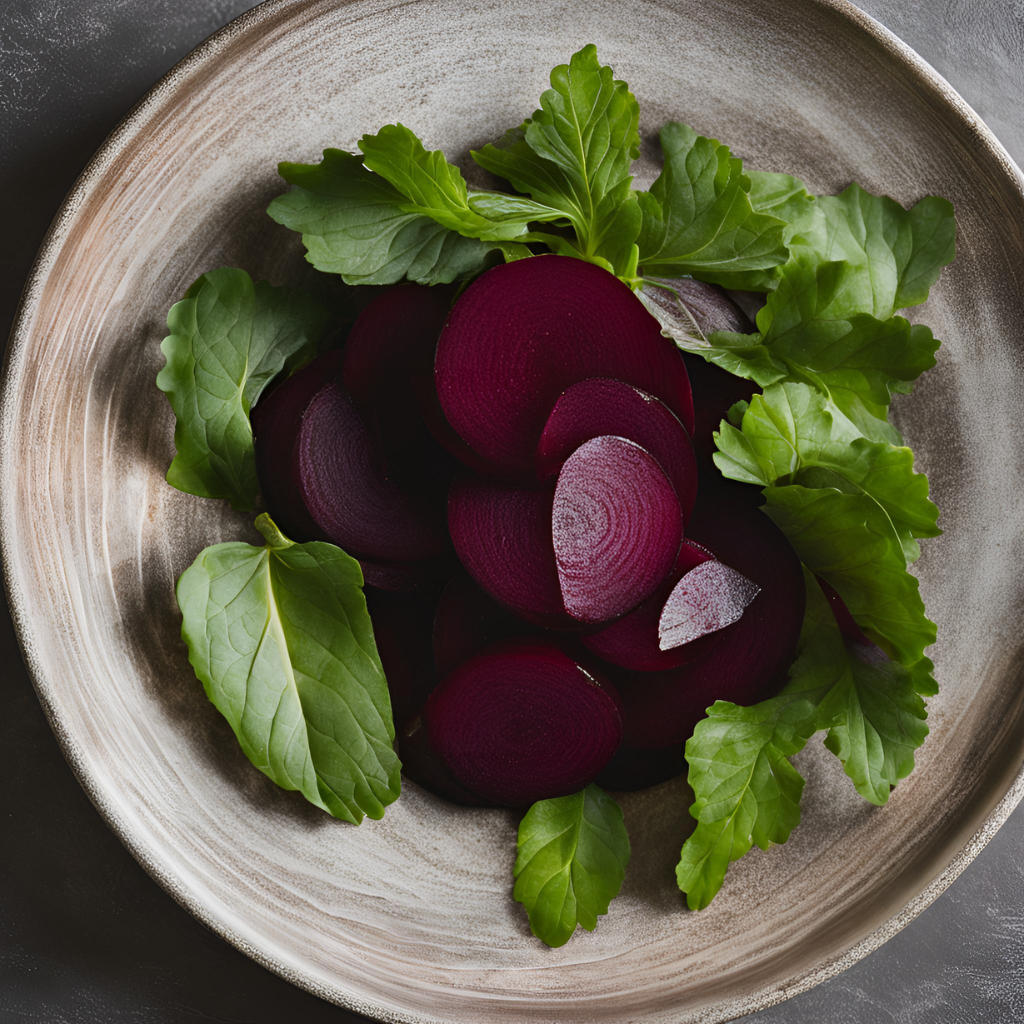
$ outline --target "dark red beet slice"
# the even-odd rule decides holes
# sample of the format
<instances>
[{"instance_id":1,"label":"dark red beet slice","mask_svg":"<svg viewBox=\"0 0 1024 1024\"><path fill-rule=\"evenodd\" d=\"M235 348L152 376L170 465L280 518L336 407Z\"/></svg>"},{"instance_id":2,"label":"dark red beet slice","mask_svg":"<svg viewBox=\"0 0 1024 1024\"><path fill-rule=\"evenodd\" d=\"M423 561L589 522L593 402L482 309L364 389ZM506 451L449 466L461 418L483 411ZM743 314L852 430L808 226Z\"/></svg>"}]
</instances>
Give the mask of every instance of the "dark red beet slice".
<instances>
[{"instance_id":1,"label":"dark red beet slice","mask_svg":"<svg viewBox=\"0 0 1024 1024\"><path fill-rule=\"evenodd\" d=\"M659 644L666 651L686 645L735 623L760 591L759 586L730 567L716 561L704 563L686 573L672 591L663 608L658 624Z\"/></svg>"},{"instance_id":2,"label":"dark red beet slice","mask_svg":"<svg viewBox=\"0 0 1024 1024\"><path fill-rule=\"evenodd\" d=\"M518 616L542 626L564 627L572 623L563 606L552 542L552 517L553 485L537 490L524 489L481 478L457 478L449 491L448 522L452 541L457 554L467 571L487 593Z\"/></svg>"},{"instance_id":3,"label":"dark red beet slice","mask_svg":"<svg viewBox=\"0 0 1024 1024\"><path fill-rule=\"evenodd\" d=\"M707 653L719 637L714 634L669 650L662 650L659 641L659 622L665 602L678 582L684 574L713 558L710 552L688 540L684 540L672 572L654 594L633 611L598 631L581 637L581 642L592 652L614 665L634 671L653 672L675 668Z\"/></svg>"},{"instance_id":4,"label":"dark red beet slice","mask_svg":"<svg viewBox=\"0 0 1024 1024\"><path fill-rule=\"evenodd\" d=\"M650 596L671 570L680 549L683 528L681 508L674 489L657 461L643 447L619 437L601 436L584 443L565 462L558 477L552 512L552 538L562 599L568 613L583 623L601 623L620 616Z\"/></svg>"},{"instance_id":5,"label":"dark red beet slice","mask_svg":"<svg viewBox=\"0 0 1024 1024\"><path fill-rule=\"evenodd\" d=\"M465 806L494 806L493 802L479 797L457 779L431 744L428 732L421 716L417 714L400 729L398 740L403 774L422 787L450 802Z\"/></svg>"},{"instance_id":6,"label":"dark red beet slice","mask_svg":"<svg viewBox=\"0 0 1024 1024\"><path fill-rule=\"evenodd\" d=\"M570 386L590 377L610 377L634 384L663 401L689 428L693 421L689 384L679 352L628 286L597 265L567 257L548 255L503 264L479 276L455 304L439 340L435 366L437 391L444 414L455 432L502 475L528 479L535 473L534 456L544 424L559 395Z\"/></svg>"},{"instance_id":7,"label":"dark red beet slice","mask_svg":"<svg viewBox=\"0 0 1024 1024\"><path fill-rule=\"evenodd\" d=\"M497 646L469 660L449 675L431 695L425 712L431 742L460 781L482 797L510 806L525 806L542 799L573 793L587 785L607 763L621 742L622 721L615 693L556 647L538 643Z\"/></svg>"},{"instance_id":8,"label":"dark red beet slice","mask_svg":"<svg viewBox=\"0 0 1024 1024\"><path fill-rule=\"evenodd\" d=\"M653 786L682 774L685 767L683 744L677 743L667 747L658 749L643 749L621 746L597 778L597 784L608 790L620 792L635 791Z\"/></svg>"},{"instance_id":9,"label":"dark red beet slice","mask_svg":"<svg viewBox=\"0 0 1024 1024\"><path fill-rule=\"evenodd\" d=\"M418 712L436 684L438 677L433 665L431 641L432 637L433 603L428 597L413 597L376 592L367 592L367 605L373 627L375 641L388 685L394 722L401 722Z\"/></svg>"},{"instance_id":10,"label":"dark red beet slice","mask_svg":"<svg viewBox=\"0 0 1024 1024\"><path fill-rule=\"evenodd\" d=\"M691 525L691 534L722 560L762 588L737 622L716 633L719 639L705 656L680 668L660 673L634 673L626 677L615 677L620 686L625 716L625 742L630 746L655 748L686 740L711 703L718 699L746 705L768 698L783 684L793 657L803 618L805 595L801 565L785 537L764 513L748 504L729 501L705 501L702 494Z\"/></svg>"},{"instance_id":11,"label":"dark red beet slice","mask_svg":"<svg viewBox=\"0 0 1024 1024\"><path fill-rule=\"evenodd\" d=\"M495 602L467 575L461 574L451 580L445 588L437 604L433 625L432 644L434 661L438 673L443 677L471 657L494 643L522 635L530 628Z\"/></svg>"},{"instance_id":12,"label":"dark red beet slice","mask_svg":"<svg viewBox=\"0 0 1024 1024\"><path fill-rule=\"evenodd\" d=\"M355 556L390 562L411 562L438 556L444 548L444 537L412 498L387 479L369 433L354 406L338 384L328 384L315 395L303 414L295 447L293 470L298 495L316 525L326 538Z\"/></svg>"},{"instance_id":13,"label":"dark red beet slice","mask_svg":"<svg viewBox=\"0 0 1024 1024\"><path fill-rule=\"evenodd\" d=\"M269 512L286 535L298 542L321 538L320 532L295 493L292 477L293 451L302 415L307 405L321 388L338 379L343 359L341 350L331 350L262 396L251 412L257 472L263 498Z\"/></svg>"},{"instance_id":14,"label":"dark red beet slice","mask_svg":"<svg viewBox=\"0 0 1024 1024\"><path fill-rule=\"evenodd\" d=\"M684 522L689 519L697 494L697 466L689 436L679 420L662 402L635 386L611 379L592 378L570 387L558 399L544 427L537 449L537 468L540 479L545 480L555 476L572 453L588 440L603 435L614 435L634 441L655 458L673 484L683 512Z\"/></svg>"}]
</instances>

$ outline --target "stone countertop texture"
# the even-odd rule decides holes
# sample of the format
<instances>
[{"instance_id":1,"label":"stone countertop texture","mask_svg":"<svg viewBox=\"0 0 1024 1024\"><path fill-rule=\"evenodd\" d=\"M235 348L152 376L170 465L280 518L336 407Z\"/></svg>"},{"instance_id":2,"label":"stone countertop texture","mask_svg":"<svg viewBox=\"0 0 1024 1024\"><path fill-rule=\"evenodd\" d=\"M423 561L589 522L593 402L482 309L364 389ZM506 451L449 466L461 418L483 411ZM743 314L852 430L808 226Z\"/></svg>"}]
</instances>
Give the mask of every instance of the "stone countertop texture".
<instances>
[{"instance_id":1,"label":"stone countertop texture","mask_svg":"<svg viewBox=\"0 0 1024 1024\"><path fill-rule=\"evenodd\" d=\"M188 915L143 872L94 810L61 756L22 663L5 607L0 612L0 738L4 775L0 794L0 1024L172 1024L209 1021L258 1024L296 1020L345 1024L360 1019L294 988L234 950ZM128 109L165 71L217 28L253 5L242 0L0 0L0 223L4 224L0 282L0 337L6 337L30 263L60 202L87 160ZM1011 1024L1024 1020L1024 805L952 887L897 937L844 974L781 1005L746 1018L752 1024ZM1020 164L1024 162L1024 2L1020 0L856 0L860 6L911 45L961 92Z\"/></svg>"}]
</instances>

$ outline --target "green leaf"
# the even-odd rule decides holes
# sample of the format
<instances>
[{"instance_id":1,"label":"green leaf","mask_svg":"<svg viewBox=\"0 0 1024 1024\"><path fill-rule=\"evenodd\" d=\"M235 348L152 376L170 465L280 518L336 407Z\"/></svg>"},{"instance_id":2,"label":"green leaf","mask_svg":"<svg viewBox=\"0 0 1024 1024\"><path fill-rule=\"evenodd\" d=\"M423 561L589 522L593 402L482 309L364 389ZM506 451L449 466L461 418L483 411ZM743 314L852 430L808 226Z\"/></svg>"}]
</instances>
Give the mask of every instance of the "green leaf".
<instances>
[{"instance_id":1,"label":"green leaf","mask_svg":"<svg viewBox=\"0 0 1024 1024\"><path fill-rule=\"evenodd\" d=\"M837 196L820 197L792 223L792 244L818 262L844 261L857 271L847 279L835 315L869 314L879 319L888 319L896 310L923 303L944 266L955 258L956 224L952 205L945 199L929 195L907 210L888 197L872 195L854 183Z\"/></svg>"},{"instance_id":2,"label":"green leaf","mask_svg":"<svg viewBox=\"0 0 1024 1024\"><path fill-rule=\"evenodd\" d=\"M539 219L535 212L517 204L508 202L509 198L498 193L476 193L471 197L460 169L448 163L442 151L427 151L414 133L401 124L384 126L376 135L364 135L358 143L364 154L365 167L383 177L408 200L402 205L405 212L429 217L444 227L471 238L494 241L512 241L526 233L529 221ZM489 196L493 199L487 217L479 211Z\"/></svg>"},{"instance_id":3,"label":"green leaf","mask_svg":"<svg viewBox=\"0 0 1024 1024\"><path fill-rule=\"evenodd\" d=\"M767 214L782 220L785 225L783 232L784 240L787 244L801 222L805 222L812 214L815 198L807 193L804 183L792 175L768 172L746 171L750 186L748 192L750 203L755 212Z\"/></svg>"},{"instance_id":4,"label":"green leaf","mask_svg":"<svg viewBox=\"0 0 1024 1024\"><path fill-rule=\"evenodd\" d=\"M599 916L607 913L610 902L620 891L630 855L630 846L619 805L600 788L593 784L573 795L540 801L532 806L522 820L518 834L518 855L515 866L514 899L525 906L533 934L552 947L564 946L579 925L592 932Z\"/></svg>"},{"instance_id":5,"label":"green leaf","mask_svg":"<svg viewBox=\"0 0 1024 1024\"><path fill-rule=\"evenodd\" d=\"M400 794L400 763L393 749L394 733L388 691L366 607L359 564L334 545L320 542L297 544L285 538L265 514L255 521L268 542L262 547L233 541L204 549L178 581L177 594L190 661L210 700L228 721L248 759L282 788L300 791L307 800L336 817L357 824L367 815L377 819Z\"/></svg>"},{"instance_id":6,"label":"green leaf","mask_svg":"<svg viewBox=\"0 0 1024 1024\"><path fill-rule=\"evenodd\" d=\"M531 219L568 223L575 229L577 254L620 274L635 266L635 240L640 229L641 214L631 187L630 167L639 154L638 103L624 82L615 80L611 68L600 65L595 45L590 44L574 54L568 65L557 66L550 75L551 88L542 94L540 108L518 129L508 132L502 141L471 154L483 168L509 181L519 191L532 196ZM494 215L493 200L473 200L478 211Z\"/></svg>"},{"instance_id":7,"label":"green leaf","mask_svg":"<svg viewBox=\"0 0 1024 1024\"><path fill-rule=\"evenodd\" d=\"M296 188L272 201L267 212L276 222L301 233L309 262L322 272L339 274L348 284L383 285L406 279L426 285L447 283L475 275L484 269L495 244L465 237L425 215L410 210L410 200L384 178L367 170L361 157L336 149L327 149L320 164L281 163L279 173Z\"/></svg>"},{"instance_id":8,"label":"green leaf","mask_svg":"<svg viewBox=\"0 0 1024 1024\"><path fill-rule=\"evenodd\" d=\"M913 454L910 449L866 440L844 416L834 414L834 408L821 393L806 385L785 383L768 386L762 395L755 395L744 413L739 431L725 421L714 437L719 450L713 457L718 468L729 478L764 486L794 482L813 488L833 487L865 495L880 504L900 539L908 562L915 560L920 553L915 538L938 536L941 532L937 526L938 509L928 498L928 478L913 472Z\"/></svg>"},{"instance_id":9,"label":"green leaf","mask_svg":"<svg viewBox=\"0 0 1024 1024\"><path fill-rule=\"evenodd\" d=\"M737 375L753 379L762 387L786 380L811 384L824 394L868 439L899 443L899 435L886 419L893 392L908 391L913 381L934 363L938 346L929 329L896 316L883 321L866 314L845 314L847 289L857 289L861 271L845 262L819 263L802 251L783 268L778 286L757 316L758 334L744 335L716 331L704 342L677 338L678 345Z\"/></svg>"},{"instance_id":10,"label":"green leaf","mask_svg":"<svg viewBox=\"0 0 1024 1024\"><path fill-rule=\"evenodd\" d=\"M685 747L689 783L696 797L689 813L698 820L695 830L683 845L676 880L692 911L706 908L720 889L729 865L746 854L755 842L761 849L786 841L800 820L799 804L805 782L788 759L802 749L816 729L816 702L803 694L787 692L748 708L718 700L708 711L708 717L699 722Z\"/></svg>"},{"instance_id":11,"label":"green leaf","mask_svg":"<svg viewBox=\"0 0 1024 1024\"><path fill-rule=\"evenodd\" d=\"M743 175L741 161L731 158L729 149L716 140L701 137L685 124L667 123L660 132L665 167L648 192L637 193L644 220L638 240L640 262L645 276L670 277L686 274L717 283L720 275L763 270L785 263L788 253L783 241L784 221L754 210L747 191L751 181Z\"/></svg>"},{"instance_id":12,"label":"green leaf","mask_svg":"<svg viewBox=\"0 0 1024 1024\"><path fill-rule=\"evenodd\" d=\"M167 316L169 334L161 345L167 363L157 376L156 385L166 393L176 417L174 440L177 452L167 473L167 481L180 490L203 497L228 499L236 509L251 510L259 494L249 413L265 387L281 372L294 369L313 357L328 320L327 310L304 292L254 282L243 270L223 268L204 274L187 291L184 299L173 306Z\"/></svg>"},{"instance_id":13,"label":"green leaf","mask_svg":"<svg viewBox=\"0 0 1024 1024\"><path fill-rule=\"evenodd\" d=\"M935 641L935 625L927 619L916 578L910 574L899 535L884 508L865 493L848 493L832 488L810 488L797 484L765 488L765 511L787 536L804 565L832 585L843 599L859 626L887 653L908 668L915 669L924 660L924 649Z\"/></svg>"}]
</instances>

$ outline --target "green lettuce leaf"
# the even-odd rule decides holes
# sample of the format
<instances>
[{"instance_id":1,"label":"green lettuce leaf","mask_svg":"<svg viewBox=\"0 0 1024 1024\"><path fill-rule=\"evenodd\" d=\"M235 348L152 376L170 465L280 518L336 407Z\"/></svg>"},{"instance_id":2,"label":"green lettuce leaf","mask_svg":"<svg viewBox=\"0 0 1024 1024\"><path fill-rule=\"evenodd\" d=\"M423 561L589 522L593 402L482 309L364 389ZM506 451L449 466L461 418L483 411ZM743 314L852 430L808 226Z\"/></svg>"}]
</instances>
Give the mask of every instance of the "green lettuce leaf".
<instances>
[{"instance_id":1,"label":"green lettuce leaf","mask_svg":"<svg viewBox=\"0 0 1024 1024\"><path fill-rule=\"evenodd\" d=\"M340 275L345 282L356 285L387 285L405 279L427 285L448 283L475 275L486 267L489 253L502 245L466 237L414 209L408 198L384 178L366 169L363 158L337 149L327 149L320 164L281 163L279 174L295 188L272 201L267 212L275 221L302 234L308 261L320 271Z\"/></svg>"},{"instance_id":2,"label":"green lettuce leaf","mask_svg":"<svg viewBox=\"0 0 1024 1024\"><path fill-rule=\"evenodd\" d=\"M328 322L328 312L306 293L255 282L242 270L222 267L201 276L167 314L168 334L161 347L167 363L157 376L157 385L167 396L176 417L174 438L176 453L167 474L167 481L179 490L204 497L228 499L237 510L252 510L258 496L253 437L248 414L266 386L282 371L291 371L311 359Z\"/></svg>"},{"instance_id":3,"label":"green lettuce leaf","mask_svg":"<svg viewBox=\"0 0 1024 1024\"><path fill-rule=\"evenodd\" d=\"M804 382L818 388L868 439L899 443L899 433L886 421L893 392L908 392L914 380L933 365L938 344L927 327L911 324L900 316L881 321L865 313L847 315L846 289L858 287L861 271L845 262L821 263L802 252L783 268L779 284L757 316L758 333L747 335L716 331L707 340L676 336L677 344L734 374L749 378L763 387L782 381Z\"/></svg>"},{"instance_id":4,"label":"green lettuce leaf","mask_svg":"<svg viewBox=\"0 0 1024 1024\"><path fill-rule=\"evenodd\" d=\"M866 494L792 484L765 488L765 511L785 534L806 567L833 585L866 635L900 663L919 674L915 679L922 692L935 692L924 649L935 641L936 628L927 618L916 578L909 573L901 540L883 506Z\"/></svg>"},{"instance_id":5,"label":"green lettuce leaf","mask_svg":"<svg viewBox=\"0 0 1024 1024\"><path fill-rule=\"evenodd\" d=\"M550 76L551 88L542 94L540 108L519 128L511 131L497 144L489 144L471 154L478 164L504 179L533 200L519 202L519 208L532 210L531 219L568 224L575 230L574 241L548 235L536 237L554 249L591 260L623 276L636 271L635 240L640 229L641 214L631 187L630 167L639 154L638 103L624 82L615 80L611 68L601 65L593 43L573 55L568 64L555 67ZM508 205L508 199L473 198L475 209L492 216Z\"/></svg>"},{"instance_id":6,"label":"green lettuce leaf","mask_svg":"<svg viewBox=\"0 0 1024 1024\"><path fill-rule=\"evenodd\" d=\"M400 794L400 763L393 749L394 733L388 690L366 607L359 564L334 545L318 542L295 544L283 536L266 514L255 520L267 543L261 547L234 541L206 548L178 580L177 598L183 617L182 631L192 665L210 700L229 722L247 758L282 788L300 791L307 800L336 817L357 824L367 815L377 819Z\"/></svg>"},{"instance_id":7,"label":"green lettuce leaf","mask_svg":"<svg viewBox=\"0 0 1024 1024\"><path fill-rule=\"evenodd\" d=\"M644 276L671 277L686 274L717 283L721 275L764 270L784 263L789 253L783 241L784 221L768 214L755 212L748 194L751 182L743 173L741 165L719 141L701 137L686 125L670 122L663 127L660 134L665 166L649 191L637 193L643 217L638 243L640 262Z\"/></svg>"},{"instance_id":8,"label":"green lettuce leaf","mask_svg":"<svg viewBox=\"0 0 1024 1024\"><path fill-rule=\"evenodd\" d=\"M540 801L532 806L522 820L518 834L518 855L515 866L514 899L525 907L533 934L552 947L563 946L576 930L577 924L587 930L594 930L599 915L607 914L610 902L620 891L630 855L630 845L618 803L596 785L591 784L584 790L573 795Z\"/></svg>"},{"instance_id":9,"label":"green lettuce leaf","mask_svg":"<svg viewBox=\"0 0 1024 1024\"><path fill-rule=\"evenodd\" d=\"M762 486L797 483L813 488L831 487L868 496L884 510L901 541L908 564L920 555L916 538L939 536L937 507L929 500L927 477L913 472L913 453L909 448L866 440L844 416L835 415L830 403L820 392L806 385L783 383L769 386L762 395L755 395L744 412L740 430L724 421L714 439L719 450L713 459L725 477Z\"/></svg>"}]
</instances>

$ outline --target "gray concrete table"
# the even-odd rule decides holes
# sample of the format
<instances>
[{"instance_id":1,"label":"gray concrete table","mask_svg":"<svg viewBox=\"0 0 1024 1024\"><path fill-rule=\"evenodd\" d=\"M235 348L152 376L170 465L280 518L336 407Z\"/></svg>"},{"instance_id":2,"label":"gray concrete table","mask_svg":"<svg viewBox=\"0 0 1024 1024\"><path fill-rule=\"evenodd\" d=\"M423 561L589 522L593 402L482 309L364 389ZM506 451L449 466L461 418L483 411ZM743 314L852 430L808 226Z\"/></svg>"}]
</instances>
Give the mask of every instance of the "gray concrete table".
<instances>
[{"instance_id":1,"label":"gray concrete table","mask_svg":"<svg viewBox=\"0 0 1024 1024\"><path fill-rule=\"evenodd\" d=\"M188 1021L355 1023L356 1018L288 985L221 941L176 905L137 865L90 805L62 757L26 675L5 608L0 610L0 949L0 1023L37 1020L46 1024L173 1024ZM161 74L220 25L252 6L246 0L0 0L0 327L4 338L31 260L60 201L88 158L121 117ZM1021 807L960 879L900 935L839 978L747 1020L757 1024L1007 1024L1024 1021L1024 816ZM1020 164L1024 162L1024 2L1020 0L859 0L861 6L901 36L951 81L989 124Z\"/></svg>"}]
</instances>

